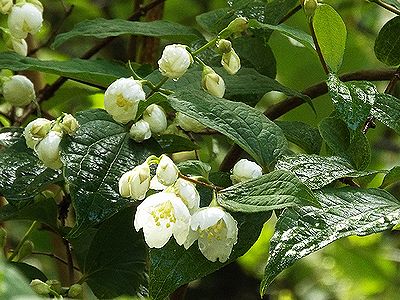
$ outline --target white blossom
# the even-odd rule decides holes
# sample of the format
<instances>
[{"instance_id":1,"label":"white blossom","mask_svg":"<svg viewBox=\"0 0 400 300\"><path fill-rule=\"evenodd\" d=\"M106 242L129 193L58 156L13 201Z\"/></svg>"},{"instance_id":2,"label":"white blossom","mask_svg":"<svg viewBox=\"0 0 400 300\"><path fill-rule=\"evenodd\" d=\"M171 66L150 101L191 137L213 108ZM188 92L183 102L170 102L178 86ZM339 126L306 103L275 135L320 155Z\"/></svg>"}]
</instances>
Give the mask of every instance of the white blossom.
<instances>
[{"instance_id":1,"label":"white blossom","mask_svg":"<svg viewBox=\"0 0 400 300\"><path fill-rule=\"evenodd\" d=\"M14 5L8 17L8 27L12 36L16 38L22 39L26 38L28 33L33 34L37 33L40 29L42 25L43 20L42 13L35 4L27 3L20 5Z\"/></svg>"},{"instance_id":2,"label":"white blossom","mask_svg":"<svg viewBox=\"0 0 400 300\"><path fill-rule=\"evenodd\" d=\"M222 54L222 56L221 63L225 70L231 75L233 75L237 73L241 67L240 59L239 57L234 50L233 48L230 52Z\"/></svg>"},{"instance_id":3,"label":"white blossom","mask_svg":"<svg viewBox=\"0 0 400 300\"><path fill-rule=\"evenodd\" d=\"M36 147L35 150L39 158L43 163L47 167L54 169L59 169L62 167L62 163L60 159L60 143L62 138L62 134L56 131L50 131L39 143Z\"/></svg>"},{"instance_id":4,"label":"white blossom","mask_svg":"<svg viewBox=\"0 0 400 300\"><path fill-rule=\"evenodd\" d=\"M24 39L20 39L12 37L11 38L11 45L13 50L18 54L22 56L27 56L28 48L26 41Z\"/></svg>"},{"instance_id":5,"label":"white blossom","mask_svg":"<svg viewBox=\"0 0 400 300\"><path fill-rule=\"evenodd\" d=\"M232 171L232 175L230 177L232 181L234 184L245 181L257 178L258 177L262 176L262 168L257 163L250 161L246 159L240 159L234 166Z\"/></svg>"},{"instance_id":6,"label":"white blossom","mask_svg":"<svg viewBox=\"0 0 400 300\"><path fill-rule=\"evenodd\" d=\"M166 130L167 126L167 121L166 114L162 107L156 104L150 104L146 109L143 114L143 120L144 120L149 124L151 132L155 134L159 134Z\"/></svg>"},{"instance_id":7,"label":"white blossom","mask_svg":"<svg viewBox=\"0 0 400 300\"><path fill-rule=\"evenodd\" d=\"M150 138L151 137L151 133L150 126L145 120L139 120L139 121L133 124L130 129L130 135L134 141L135 140L137 142L142 142L145 140Z\"/></svg>"},{"instance_id":8,"label":"white blossom","mask_svg":"<svg viewBox=\"0 0 400 300\"><path fill-rule=\"evenodd\" d=\"M29 123L25 128L23 133L26 141L26 143L29 148L34 149L35 147L49 132L50 131L52 122L51 121L44 118L37 118Z\"/></svg>"},{"instance_id":9,"label":"white blossom","mask_svg":"<svg viewBox=\"0 0 400 300\"><path fill-rule=\"evenodd\" d=\"M150 185L150 168L146 162L134 168L134 169L127 172L122 175L119 181L119 192L122 197L130 198L137 200L143 200L145 197Z\"/></svg>"},{"instance_id":10,"label":"white blossom","mask_svg":"<svg viewBox=\"0 0 400 300\"><path fill-rule=\"evenodd\" d=\"M178 178L179 172L177 167L174 163L168 156L163 154L160 158L156 171L156 175L159 182L164 185L169 186L175 183Z\"/></svg>"},{"instance_id":11,"label":"white blossom","mask_svg":"<svg viewBox=\"0 0 400 300\"><path fill-rule=\"evenodd\" d=\"M143 229L145 240L148 246L152 248L161 248L168 242L172 235L180 246L185 242L189 232L189 226L191 217L188 209L181 199L173 193L165 192L160 192L147 197L137 208L134 221L134 226L137 232L142 228Z\"/></svg>"},{"instance_id":12,"label":"white blossom","mask_svg":"<svg viewBox=\"0 0 400 300\"><path fill-rule=\"evenodd\" d=\"M187 51L186 46L178 44L175 44L166 46L159 61L158 60L159 69L162 75L174 79L176 79L182 76L187 70L193 61L191 54Z\"/></svg>"},{"instance_id":13,"label":"white blossom","mask_svg":"<svg viewBox=\"0 0 400 300\"><path fill-rule=\"evenodd\" d=\"M36 97L33 83L25 76L21 75L14 75L3 83L3 95L5 100L11 104L15 106L24 106L34 101Z\"/></svg>"},{"instance_id":14,"label":"white blossom","mask_svg":"<svg viewBox=\"0 0 400 300\"><path fill-rule=\"evenodd\" d=\"M175 121L179 127L186 131L189 131L197 133L202 132L206 129L206 126L205 126L196 120L180 112L177 112L176 115Z\"/></svg>"},{"instance_id":15,"label":"white blossom","mask_svg":"<svg viewBox=\"0 0 400 300\"><path fill-rule=\"evenodd\" d=\"M203 69L202 78L202 86L205 91L206 91L210 94L216 97L221 98L224 96L225 90L225 85L224 81L221 76L216 73L213 69L207 66Z\"/></svg>"},{"instance_id":16,"label":"white blossom","mask_svg":"<svg viewBox=\"0 0 400 300\"><path fill-rule=\"evenodd\" d=\"M183 201L189 209L191 212L196 210L199 209L200 203L200 196L194 184L184 179L180 178L178 178L174 185L174 190L177 196L179 196Z\"/></svg>"},{"instance_id":17,"label":"white blossom","mask_svg":"<svg viewBox=\"0 0 400 300\"><path fill-rule=\"evenodd\" d=\"M238 233L237 221L228 213L219 207L207 207L205 208L201 208L192 215L191 222L191 230L184 244L185 248L187 249L193 244L195 240L198 240L198 246L203 255L209 260L213 262L218 260L223 263L228 259L232 251L233 246L236 245Z\"/></svg>"},{"instance_id":18,"label":"white blossom","mask_svg":"<svg viewBox=\"0 0 400 300\"><path fill-rule=\"evenodd\" d=\"M145 99L145 94L143 90L142 85L139 81L137 81L132 78L120 78L112 83L107 89L104 96L104 106L106 111L112 116L115 121L122 123L127 123L135 118L136 116L139 101Z\"/></svg>"}]
</instances>

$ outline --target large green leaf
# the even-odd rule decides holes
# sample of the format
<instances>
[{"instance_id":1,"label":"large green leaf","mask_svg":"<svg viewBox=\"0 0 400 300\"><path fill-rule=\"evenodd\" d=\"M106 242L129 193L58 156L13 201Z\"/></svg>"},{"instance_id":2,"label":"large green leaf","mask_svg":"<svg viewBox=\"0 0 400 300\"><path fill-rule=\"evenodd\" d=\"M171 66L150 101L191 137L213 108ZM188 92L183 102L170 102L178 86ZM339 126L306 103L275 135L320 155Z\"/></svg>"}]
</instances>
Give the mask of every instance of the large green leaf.
<instances>
[{"instance_id":1,"label":"large green leaf","mask_svg":"<svg viewBox=\"0 0 400 300\"><path fill-rule=\"evenodd\" d=\"M400 99L388 94L380 94L376 96L374 105L371 111L371 115L384 124L394 130L400 135Z\"/></svg>"},{"instance_id":2,"label":"large green leaf","mask_svg":"<svg viewBox=\"0 0 400 300\"><path fill-rule=\"evenodd\" d=\"M311 205L318 206L318 203L310 189L306 186L292 173L280 170L275 170L258 178L237 184L230 187L219 192L217 196L217 200L220 205L231 211L235 211L249 213L279 209L296 205Z\"/></svg>"},{"instance_id":3,"label":"large green leaf","mask_svg":"<svg viewBox=\"0 0 400 300\"><path fill-rule=\"evenodd\" d=\"M20 128L16 127L7 127L3 128L0 128L0 151L5 148L9 147L21 140L22 132L24 131Z\"/></svg>"},{"instance_id":4,"label":"large green leaf","mask_svg":"<svg viewBox=\"0 0 400 300\"><path fill-rule=\"evenodd\" d=\"M346 44L347 32L345 24L340 16L332 7L327 4L319 4L316 9L312 21L317 41L322 53L324 59L330 71L337 73L341 65Z\"/></svg>"},{"instance_id":5,"label":"large green leaf","mask_svg":"<svg viewBox=\"0 0 400 300\"><path fill-rule=\"evenodd\" d=\"M113 120L111 116L104 111L99 109L80 112L75 116L81 126L76 134L63 140L62 147L62 159L65 165L64 175L69 185L71 195L77 218L77 224L72 234L76 235L89 226L97 224L110 217L130 203L128 199L122 198L118 191L118 181L122 174L143 162L150 155L159 151L153 140L138 144L129 138L128 129Z\"/></svg>"},{"instance_id":6,"label":"large green leaf","mask_svg":"<svg viewBox=\"0 0 400 300\"><path fill-rule=\"evenodd\" d=\"M8 69L14 71L23 71L28 70L33 71L37 71L64 76L79 81L106 87L118 78L124 77L128 77L132 75L129 69L122 65L114 62L103 60L94 60L72 59L64 61L42 60L35 58L21 56L13 52L2 52L0 55L0 69Z\"/></svg>"},{"instance_id":7,"label":"large green leaf","mask_svg":"<svg viewBox=\"0 0 400 300\"><path fill-rule=\"evenodd\" d=\"M138 22L119 19L109 19L97 18L99 19L86 20L75 25L75 26L71 31L64 33L58 35L52 45L53 48L56 48L70 39L78 37L90 37L103 38L128 34L133 35L139 35L157 37L185 43L189 43L199 38L199 32L192 28L183 25L162 20L158 20L149 22Z\"/></svg>"},{"instance_id":8,"label":"large green leaf","mask_svg":"<svg viewBox=\"0 0 400 300\"><path fill-rule=\"evenodd\" d=\"M338 114L346 123L350 129L355 130L362 124L364 124L370 113L371 109L374 104L378 92L375 86L371 83L366 81L352 82L341 82L339 78L331 72L328 76L327 83L330 96Z\"/></svg>"},{"instance_id":9,"label":"large green leaf","mask_svg":"<svg viewBox=\"0 0 400 300\"><path fill-rule=\"evenodd\" d=\"M182 285L207 275L234 261L245 253L254 243L257 239L261 231L264 222L268 220L271 215L270 211L261 213L249 214L231 213L238 223L238 241L234 248L228 261L224 263L208 261L199 250L196 242L187 250L183 247L177 245L175 241L171 240L168 244L161 249L150 249L150 259L151 263L150 274L150 295L153 299L158 300L164 299L171 293Z\"/></svg>"},{"instance_id":10,"label":"large green leaf","mask_svg":"<svg viewBox=\"0 0 400 300\"><path fill-rule=\"evenodd\" d=\"M294 156L286 156L280 159L274 167L278 170L285 170L293 173L307 186L312 189L318 189L338 179L346 177L360 177L376 173L376 171L358 171L353 168L348 161L343 158L335 156L328 157L324 157L316 155L306 155L301 154Z\"/></svg>"},{"instance_id":11,"label":"large green leaf","mask_svg":"<svg viewBox=\"0 0 400 300\"><path fill-rule=\"evenodd\" d=\"M168 97L169 102L174 109L183 113L195 119L208 127L218 131L225 135L231 139L246 151L261 165L265 167L270 167L275 160L284 152L287 146L287 142L281 129L260 112L242 103L234 102L212 96L204 91L190 90L182 90Z\"/></svg>"},{"instance_id":12,"label":"large green leaf","mask_svg":"<svg viewBox=\"0 0 400 300\"><path fill-rule=\"evenodd\" d=\"M261 287L261 293L265 294L269 285L280 272L301 258L324 247L338 239L352 235L364 236L389 229L400 222L400 204L398 200L385 191L377 189L357 189L348 187L339 189L325 189L315 193L322 206L321 210L314 207L295 207L286 209L277 221L274 235L271 240L270 253Z\"/></svg>"},{"instance_id":13,"label":"large green leaf","mask_svg":"<svg viewBox=\"0 0 400 300\"><path fill-rule=\"evenodd\" d=\"M374 48L376 57L382 62L389 66L398 65L400 64L400 16L397 16L386 23L380 31L376 39Z\"/></svg>"},{"instance_id":14,"label":"large green leaf","mask_svg":"<svg viewBox=\"0 0 400 300\"><path fill-rule=\"evenodd\" d=\"M148 255L146 246L141 233L137 233L133 227L133 222L134 210L130 207L120 212L102 224L92 240L87 252L84 263L81 267L85 280L97 297L101 299L110 299L123 295L142 296L147 294L148 279L147 272L147 265ZM75 244L78 248L86 245ZM86 240L81 242L85 244Z\"/></svg>"}]
</instances>

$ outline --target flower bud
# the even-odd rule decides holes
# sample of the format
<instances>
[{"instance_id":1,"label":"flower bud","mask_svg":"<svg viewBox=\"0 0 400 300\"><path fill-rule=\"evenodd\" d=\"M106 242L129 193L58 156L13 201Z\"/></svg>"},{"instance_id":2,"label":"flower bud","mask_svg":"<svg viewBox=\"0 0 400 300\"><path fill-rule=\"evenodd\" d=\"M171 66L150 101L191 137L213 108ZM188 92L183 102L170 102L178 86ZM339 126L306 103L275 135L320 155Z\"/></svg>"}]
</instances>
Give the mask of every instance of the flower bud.
<instances>
[{"instance_id":1,"label":"flower bud","mask_svg":"<svg viewBox=\"0 0 400 300\"><path fill-rule=\"evenodd\" d=\"M79 127L79 125L75 117L74 117L70 114L65 114L60 125L63 131L69 135L73 135L77 130Z\"/></svg>"},{"instance_id":2,"label":"flower bud","mask_svg":"<svg viewBox=\"0 0 400 300\"><path fill-rule=\"evenodd\" d=\"M304 11L307 17L308 16L310 18L314 16L314 13L318 5L318 4L317 0L305 0L303 6Z\"/></svg>"},{"instance_id":3,"label":"flower bud","mask_svg":"<svg viewBox=\"0 0 400 300\"><path fill-rule=\"evenodd\" d=\"M34 86L32 82L25 76L21 75L14 75L3 83L3 95L5 100L11 104L15 106L24 106L30 103L35 100L36 96L35 95Z\"/></svg>"},{"instance_id":4,"label":"flower bud","mask_svg":"<svg viewBox=\"0 0 400 300\"><path fill-rule=\"evenodd\" d=\"M176 79L182 76L186 71L189 67L193 61L191 54L187 51L186 46L178 44L172 44L174 45L169 45L165 47L161 57L159 61L158 60L159 69L162 75L168 77L172 79Z\"/></svg>"},{"instance_id":5,"label":"flower bud","mask_svg":"<svg viewBox=\"0 0 400 300\"><path fill-rule=\"evenodd\" d=\"M60 148L59 146L62 138L62 134L53 130L48 133L48 135L37 145L35 150L39 158L43 163L47 167L54 169L59 169L62 167L62 163L60 159Z\"/></svg>"},{"instance_id":6,"label":"flower bud","mask_svg":"<svg viewBox=\"0 0 400 300\"><path fill-rule=\"evenodd\" d=\"M33 4L39 11L43 13L43 9L44 11L42 3L38 0L26 0L26 2Z\"/></svg>"},{"instance_id":7,"label":"flower bud","mask_svg":"<svg viewBox=\"0 0 400 300\"><path fill-rule=\"evenodd\" d=\"M3 251L4 247L6 243L7 237L7 231L2 227L0 227L0 251Z\"/></svg>"},{"instance_id":8,"label":"flower bud","mask_svg":"<svg viewBox=\"0 0 400 300\"><path fill-rule=\"evenodd\" d=\"M42 295L48 295L51 291L50 286L48 285L42 281L38 279L35 279L31 281L30 286L37 294Z\"/></svg>"},{"instance_id":9,"label":"flower bud","mask_svg":"<svg viewBox=\"0 0 400 300\"><path fill-rule=\"evenodd\" d=\"M15 4L12 8L8 18L8 25L11 35L15 37L15 38L24 39L26 38L28 33L33 34L37 33L40 29L42 25L43 20L42 13L36 6L30 3L26 3L20 6Z\"/></svg>"},{"instance_id":10,"label":"flower bud","mask_svg":"<svg viewBox=\"0 0 400 300\"><path fill-rule=\"evenodd\" d=\"M12 36L10 41L11 43L10 48L11 48L18 54L22 56L27 56L28 48L26 41L23 39L18 39L13 37Z\"/></svg>"},{"instance_id":11,"label":"flower bud","mask_svg":"<svg viewBox=\"0 0 400 300\"><path fill-rule=\"evenodd\" d=\"M62 293L62 287L61 282L55 279L50 279L52 280L48 280L47 279L46 284L50 286L51 289L59 294Z\"/></svg>"},{"instance_id":12,"label":"flower bud","mask_svg":"<svg viewBox=\"0 0 400 300\"><path fill-rule=\"evenodd\" d=\"M143 120L139 120L138 122L134 123L130 129L130 135L134 141L138 142L142 142L145 140L150 138L151 136L151 132L150 128L149 123Z\"/></svg>"},{"instance_id":13,"label":"flower bud","mask_svg":"<svg viewBox=\"0 0 400 300\"><path fill-rule=\"evenodd\" d=\"M0 0L0 13L5 14L11 13L10 12L13 5L13 0Z\"/></svg>"},{"instance_id":14,"label":"flower bud","mask_svg":"<svg viewBox=\"0 0 400 300\"><path fill-rule=\"evenodd\" d=\"M179 127L180 127L185 131L189 131L197 133L202 132L207 128L202 124L196 120L182 113L178 112L177 111L175 120Z\"/></svg>"},{"instance_id":15,"label":"flower bud","mask_svg":"<svg viewBox=\"0 0 400 300\"><path fill-rule=\"evenodd\" d=\"M148 163L144 163L138 166L133 169L123 174L119 181L119 192L122 197L130 198L137 200L143 200L145 197L150 185L150 169Z\"/></svg>"},{"instance_id":16,"label":"flower bud","mask_svg":"<svg viewBox=\"0 0 400 300\"><path fill-rule=\"evenodd\" d=\"M139 81L135 80L132 78L120 78L112 83L107 89L104 95L104 106L106 111L112 116L115 121L125 124L134 119L136 116L139 101L145 99L145 94L143 90L142 85Z\"/></svg>"},{"instance_id":17,"label":"flower bud","mask_svg":"<svg viewBox=\"0 0 400 300\"><path fill-rule=\"evenodd\" d=\"M230 32L236 35L240 34L248 29L248 22L247 18L243 17L239 17L230 22L230 23L227 28Z\"/></svg>"},{"instance_id":18,"label":"flower bud","mask_svg":"<svg viewBox=\"0 0 400 300\"><path fill-rule=\"evenodd\" d=\"M210 94L219 98L222 98L225 92L225 85L224 81L221 76L220 76L211 68L207 66L203 68L202 79L202 86L205 91L206 91Z\"/></svg>"},{"instance_id":19,"label":"flower bud","mask_svg":"<svg viewBox=\"0 0 400 300\"><path fill-rule=\"evenodd\" d=\"M34 245L32 241L28 240L26 240L22 245L18 252L18 261L22 261L25 258L31 255L34 248Z\"/></svg>"},{"instance_id":20,"label":"flower bud","mask_svg":"<svg viewBox=\"0 0 400 300\"><path fill-rule=\"evenodd\" d=\"M158 166L156 170L156 175L158 179L159 182L164 185L169 186L175 183L178 177L179 173L177 166L174 163L168 156L163 154L162 156L161 154L160 160Z\"/></svg>"},{"instance_id":21,"label":"flower bud","mask_svg":"<svg viewBox=\"0 0 400 300\"><path fill-rule=\"evenodd\" d=\"M222 56L221 63L225 70L231 75L233 75L237 73L241 67L240 59L238 55L236 53L232 47L232 50L228 53L226 53L222 54Z\"/></svg>"},{"instance_id":22,"label":"flower bud","mask_svg":"<svg viewBox=\"0 0 400 300\"><path fill-rule=\"evenodd\" d=\"M234 184L245 181L257 178L258 177L262 176L262 169L259 165L254 162L250 161L246 159L240 159L234 166L232 171L232 175L230 177L233 183Z\"/></svg>"},{"instance_id":23,"label":"flower bud","mask_svg":"<svg viewBox=\"0 0 400 300\"><path fill-rule=\"evenodd\" d=\"M156 104L151 104L151 105L147 107L143 114L143 120L147 122L149 124L151 132L155 134L159 134L166 130L167 126L167 123L166 114L162 107Z\"/></svg>"},{"instance_id":24,"label":"flower bud","mask_svg":"<svg viewBox=\"0 0 400 300\"><path fill-rule=\"evenodd\" d=\"M221 54L222 53L229 53L232 49L232 45L230 41L225 39L219 39L217 43L217 47Z\"/></svg>"},{"instance_id":25,"label":"flower bud","mask_svg":"<svg viewBox=\"0 0 400 300\"><path fill-rule=\"evenodd\" d=\"M23 134L25 138L27 146L32 149L36 148L35 147L49 132L50 131L52 122L44 118L39 118L32 121L28 124L24 130Z\"/></svg>"},{"instance_id":26,"label":"flower bud","mask_svg":"<svg viewBox=\"0 0 400 300\"><path fill-rule=\"evenodd\" d=\"M70 298L78 298L82 292L82 286L79 284L74 284L69 288L68 293L68 295L66 295Z\"/></svg>"},{"instance_id":27,"label":"flower bud","mask_svg":"<svg viewBox=\"0 0 400 300\"><path fill-rule=\"evenodd\" d=\"M196 210L199 208L200 204L200 196L194 184L188 181L181 178L178 178L174 185L175 194L182 199L182 200L191 212L192 211Z\"/></svg>"}]
</instances>

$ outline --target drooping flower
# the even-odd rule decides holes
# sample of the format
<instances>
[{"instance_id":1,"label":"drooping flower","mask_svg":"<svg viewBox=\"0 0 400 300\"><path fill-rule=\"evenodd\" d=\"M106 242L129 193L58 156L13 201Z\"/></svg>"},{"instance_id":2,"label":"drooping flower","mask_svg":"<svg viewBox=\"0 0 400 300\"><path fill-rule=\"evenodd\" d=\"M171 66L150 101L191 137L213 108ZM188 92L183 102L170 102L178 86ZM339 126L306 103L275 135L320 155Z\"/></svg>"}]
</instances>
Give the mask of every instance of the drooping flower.
<instances>
[{"instance_id":1,"label":"drooping flower","mask_svg":"<svg viewBox=\"0 0 400 300\"><path fill-rule=\"evenodd\" d=\"M135 80L132 78L120 78L112 83L107 89L104 95L104 106L106 111L112 116L115 121L122 123L127 123L135 118L136 116L139 101L145 99L145 94L143 90L142 85L139 81Z\"/></svg>"},{"instance_id":2,"label":"drooping flower","mask_svg":"<svg viewBox=\"0 0 400 300\"><path fill-rule=\"evenodd\" d=\"M3 95L5 100L11 104L15 106L24 106L34 101L36 97L33 83L25 76L21 75L14 75L3 83Z\"/></svg>"},{"instance_id":3,"label":"drooping flower","mask_svg":"<svg viewBox=\"0 0 400 300\"><path fill-rule=\"evenodd\" d=\"M227 261L232 251L233 247L237 242L238 231L237 222L230 214L226 212L220 207L208 207L204 208L201 208L192 215L191 222L191 230L186 241L185 241L184 246L187 250L197 239L199 248L203 255L209 260L213 262L218 260L223 263L223 262Z\"/></svg>"},{"instance_id":4,"label":"drooping flower","mask_svg":"<svg viewBox=\"0 0 400 300\"><path fill-rule=\"evenodd\" d=\"M241 64L240 59L236 52L235 52L233 48L232 49L230 52L222 54L222 56L221 63L225 70L231 75L233 75L237 73L241 67Z\"/></svg>"},{"instance_id":5,"label":"drooping flower","mask_svg":"<svg viewBox=\"0 0 400 300\"><path fill-rule=\"evenodd\" d=\"M134 141L135 140L137 142L142 142L145 140L150 138L151 137L151 133L150 126L145 120L139 120L139 121L133 124L130 129L130 135Z\"/></svg>"},{"instance_id":6,"label":"drooping flower","mask_svg":"<svg viewBox=\"0 0 400 300\"><path fill-rule=\"evenodd\" d=\"M49 132L50 131L52 122L51 121L44 118L37 118L29 123L25 128L23 133L26 141L26 143L29 148L34 149L35 147Z\"/></svg>"},{"instance_id":7,"label":"drooping flower","mask_svg":"<svg viewBox=\"0 0 400 300\"><path fill-rule=\"evenodd\" d=\"M121 177L119 181L119 192L121 196L137 200L143 200L145 197L150 185L150 170L149 166L146 162L125 173Z\"/></svg>"},{"instance_id":8,"label":"drooping flower","mask_svg":"<svg viewBox=\"0 0 400 300\"><path fill-rule=\"evenodd\" d=\"M156 171L156 175L159 182L164 185L169 186L175 183L178 178L179 172L177 167L174 163L168 156L163 154L160 158Z\"/></svg>"},{"instance_id":9,"label":"drooping flower","mask_svg":"<svg viewBox=\"0 0 400 300\"><path fill-rule=\"evenodd\" d=\"M225 85L224 81L221 76L216 73L211 67L206 66L203 70L202 75L202 88L210 94L219 98L223 98L225 91Z\"/></svg>"},{"instance_id":10,"label":"drooping flower","mask_svg":"<svg viewBox=\"0 0 400 300\"><path fill-rule=\"evenodd\" d=\"M183 202L184 202L191 212L196 210L199 209L200 203L200 196L194 184L184 179L180 178L178 178L174 185L174 190L177 196L181 198Z\"/></svg>"},{"instance_id":11,"label":"drooping flower","mask_svg":"<svg viewBox=\"0 0 400 300\"><path fill-rule=\"evenodd\" d=\"M12 37L11 38L10 42L11 42L10 48L11 48L18 54L22 56L27 56L28 48L26 41L24 39L20 39Z\"/></svg>"},{"instance_id":12,"label":"drooping flower","mask_svg":"<svg viewBox=\"0 0 400 300\"><path fill-rule=\"evenodd\" d=\"M35 150L39 158L43 163L47 167L53 169L60 169L63 165L60 158L60 144L62 137L62 133L55 131L50 131L39 143L36 147Z\"/></svg>"},{"instance_id":13,"label":"drooping flower","mask_svg":"<svg viewBox=\"0 0 400 300\"><path fill-rule=\"evenodd\" d=\"M250 161L246 159L240 159L234 166L232 171L232 175L230 177L233 183L234 184L245 181L257 178L258 177L262 176L262 168L257 163Z\"/></svg>"},{"instance_id":14,"label":"drooping flower","mask_svg":"<svg viewBox=\"0 0 400 300\"><path fill-rule=\"evenodd\" d=\"M143 229L145 240L148 246L152 248L160 248L164 246L173 235L178 244L181 245L185 242L189 232L189 226L191 217L188 209L181 199L173 193L165 192L164 191L152 195L146 198L137 208L134 221L134 226L137 232L142 228Z\"/></svg>"},{"instance_id":15,"label":"drooping flower","mask_svg":"<svg viewBox=\"0 0 400 300\"><path fill-rule=\"evenodd\" d=\"M42 25L43 20L42 13L38 7L30 3L26 3L22 5L14 5L8 17L8 27L12 36L16 38L23 39L27 37L28 33L33 34L37 33L40 29Z\"/></svg>"},{"instance_id":16,"label":"drooping flower","mask_svg":"<svg viewBox=\"0 0 400 300\"><path fill-rule=\"evenodd\" d=\"M143 120L147 122L149 125L151 132L155 134L159 134L166 130L167 126L167 121L166 114L162 107L156 104L150 104L146 109L143 114Z\"/></svg>"},{"instance_id":17,"label":"drooping flower","mask_svg":"<svg viewBox=\"0 0 400 300\"><path fill-rule=\"evenodd\" d=\"M172 79L176 79L182 76L187 70L193 61L191 54L187 51L186 46L178 44L174 44L166 46L159 61L158 60L159 69L162 75L168 77Z\"/></svg>"},{"instance_id":18,"label":"drooping flower","mask_svg":"<svg viewBox=\"0 0 400 300\"><path fill-rule=\"evenodd\" d=\"M184 130L193 132L197 133L202 132L206 129L206 126L205 126L196 120L182 113L178 112L177 111L175 120L178 126Z\"/></svg>"}]
</instances>

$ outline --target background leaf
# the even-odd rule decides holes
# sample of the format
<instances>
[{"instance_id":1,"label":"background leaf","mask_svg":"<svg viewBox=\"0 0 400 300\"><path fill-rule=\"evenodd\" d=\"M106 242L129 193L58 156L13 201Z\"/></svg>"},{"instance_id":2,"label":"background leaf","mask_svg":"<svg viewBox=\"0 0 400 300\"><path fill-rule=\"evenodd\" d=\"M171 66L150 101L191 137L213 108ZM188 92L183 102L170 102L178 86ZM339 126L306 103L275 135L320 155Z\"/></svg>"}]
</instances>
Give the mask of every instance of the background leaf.
<instances>
[{"instance_id":1,"label":"background leaf","mask_svg":"<svg viewBox=\"0 0 400 300\"><path fill-rule=\"evenodd\" d=\"M384 26L383 26L378 35L375 41L374 51L376 56L379 60L387 65L391 66L395 66L400 64L400 53L398 50L400 47L400 15L388 21ZM399 7L400 5L398 2L397 4Z\"/></svg>"},{"instance_id":2,"label":"background leaf","mask_svg":"<svg viewBox=\"0 0 400 300\"><path fill-rule=\"evenodd\" d=\"M395 166L386 174L383 181L381 185L381 188L384 188L389 186L399 181L400 181L400 166Z\"/></svg>"},{"instance_id":3,"label":"background leaf","mask_svg":"<svg viewBox=\"0 0 400 300\"><path fill-rule=\"evenodd\" d=\"M371 115L384 124L390 128L394 129L400 135L400 99L388 94L380 94L376 96L374 105L371 111Z\"/></svg>"}]
</instances>

